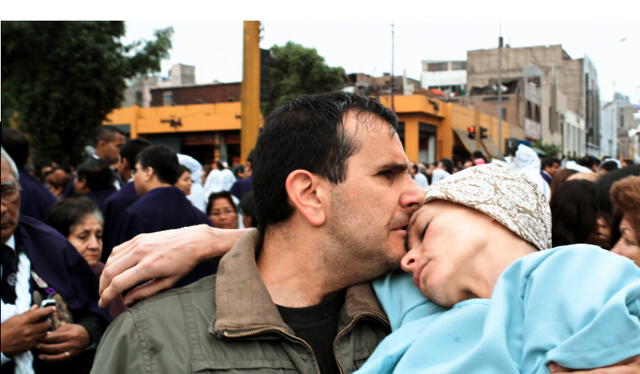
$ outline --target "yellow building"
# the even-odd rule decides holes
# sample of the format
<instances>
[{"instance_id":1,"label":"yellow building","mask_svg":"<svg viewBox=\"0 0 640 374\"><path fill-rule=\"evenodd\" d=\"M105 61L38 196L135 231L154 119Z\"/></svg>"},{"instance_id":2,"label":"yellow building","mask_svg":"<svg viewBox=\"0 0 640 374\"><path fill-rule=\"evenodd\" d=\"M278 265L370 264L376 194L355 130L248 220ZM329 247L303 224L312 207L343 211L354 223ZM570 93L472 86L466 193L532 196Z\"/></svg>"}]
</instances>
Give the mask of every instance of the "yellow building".
<instances>
[{"instance_id":1,"label":"yellow building","mask_svg":"<svg viewBox=\"0 0 640 374\"><path fill-rule=\"evenodd\" d=\"M141 136L156 144L166 145L176 150L193 156L202 162L208 162L222 158L235 165L240 159L241 102L141 108L136 106L118 109L109 114L105 124L116 125L132 138ZM444 102L422 95L394 96L394 107L400 123L399 133L409 159L414 162L431 162L444 158L467 159L471 152L479 149L489 158L498 157L498 122L496 118L453 103ZM509 124L503 121L502 142L509 137ZM476 140L468 138L468 128L476 126ZM479 136L480 127L486 128L487 138L481 140ZM382 104L391 107L390 97L380 97Z\"/></svg>"},{"instance_id":2,"label":"yellow building","mask_svg":"<svg viewBox=\"0 0 640 374\"><path fill-rule=\"evenodd\" d=\"M498 119L468 108L452 103L443 102L423 95L410 95L408 96L394 96L394 108L401 124L401 135L404 140L405 150L410 160L414 162L431 162L444 158L467 159L469 153L480 149L487 158L498 158ZM502 142L504 148L504 139L509 138L509 124L503 121ZM476 139L470 139L468 135L468 127L475 127L476 133ZM390 96L381 97L381 102L387 106L391 107ZM481 139L479 135L480 127L486 128L487 139Z\"/></svg>"},{"instance_id":3,"label":"yellow building","mask_svg":"<svg viewBox=\"0 0 640 374\"><path fill-rule=\"evenodd\" d=\"M179 152L191 155L202 162L209 162L220 159L227 160L232 164L239 164L240 150L241 106L240 102L229 102L227 103L203 104L141 108L137 106L117 109L109 114L104 124L117 126L132 138L143 137L157 145L165 145Z\"/></svg>"}]
</instances>

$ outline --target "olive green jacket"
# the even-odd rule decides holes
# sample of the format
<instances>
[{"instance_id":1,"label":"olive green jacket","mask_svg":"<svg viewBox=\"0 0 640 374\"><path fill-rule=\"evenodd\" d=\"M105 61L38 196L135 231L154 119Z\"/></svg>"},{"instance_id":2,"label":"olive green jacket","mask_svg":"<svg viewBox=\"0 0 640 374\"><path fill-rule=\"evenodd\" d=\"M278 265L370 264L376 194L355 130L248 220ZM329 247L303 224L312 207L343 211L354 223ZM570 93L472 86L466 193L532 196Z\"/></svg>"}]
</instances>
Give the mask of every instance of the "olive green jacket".
<instances>
[{"instance_id":1,"label":"olive green jacket","mask_svg":"<svg viewBox=\"0 0 640 374\"><path fill-rule=\"evenodd\" d=\"M207 277L185 287L167 291L135 305L113 322L101 340L91 373L172 373L320 373L311 347L294 333L283 321L258 273L255 252L259 237L257 230L244 235L229 253L221 259L217 275ZM376 346L390 331L388 319L381 309L369 283L364 283L347 288L344 304L340 313L338 333L334 342L334 353L341 372L349 373L360 367L373 351Z\"/></svg>"}]
</instances>

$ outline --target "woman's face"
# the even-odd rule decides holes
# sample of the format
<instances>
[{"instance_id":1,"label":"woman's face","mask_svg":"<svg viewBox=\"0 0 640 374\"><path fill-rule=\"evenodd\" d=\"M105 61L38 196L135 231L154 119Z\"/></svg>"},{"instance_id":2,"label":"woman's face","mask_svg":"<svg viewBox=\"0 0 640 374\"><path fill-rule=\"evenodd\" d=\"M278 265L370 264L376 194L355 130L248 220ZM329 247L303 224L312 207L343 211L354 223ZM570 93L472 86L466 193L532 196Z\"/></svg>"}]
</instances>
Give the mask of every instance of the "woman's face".
<instances>
[{"instance_id":1,"label":"woman's face","mask_svg":"<svg viewBox=\"0 0 640 374\"><path fill-rule=\"evenodd\" d=\"M485 295L474 295L471 291L470 283L473 279L474 269L481 265L483 251L489 237L495 229L491 219L484 214L463 206L443 201L433 201L424 205L412 216L409 227L408 240L409 251L402 259L401 266L404 271L413 273L414 282L424 295L442 306L450 306L458 302L474 297L489 297Z\"/></svg>"},{"instance_id":2,"label":"woman's face","mask_svg":"<svg viewBox=\"0 0 640 374\"><path fill-rule=\"evenodd\" d=\"M595 234L596 240L595 244L602 246L610 247L611 233L610 226L603 216L598 216L596 222L596 230Z\"/></svg>"},{"instance_id":3,"label":"woman's face","mask_svg":"<svg viewBox=\"0 0 640 374\"><path fill-rule=\"evenodd\" d=\"M218 198L213 201L211 209L209 213L209 217L214 227L222 228L227 229L238 229L238 223L237 214L234 208L226 198Z\"/></svg>"},{"instance_id":4,"label":"woman's face","mask_svg":"<svg viewBox=\"0 0 640 374\"><path fill-rule=\"evenodd\" d=\"M191 173L187 171L186 171L182 173L182 174L178 179L175 185L177 187L185 193L185 195L189 195L191 191L192 182L191 179Z\"/></svg>"},{"instance_id":5,"label":"woman's face","mask_svg":"<svg viewBox=\"0 0 640 374\"><path fill-rule=\"evenodd\" d=\"M102 233L103 229L101 223L94 214L88 214L73 226L73 230L69 235L67 239L85 259L91 267L98 263L101 256L103 247L102 238Z\"/></svg>"},{"instance_id":6,"label":"woman's face","mask_svg":"<svg viewBox=\"0 0 640 374\"><path fill-rule=\"evenodd\" d=\"M628 215L625 215L620 224L621 237L612 249L613 252L626 257L634 261L636 265L640 267L640 244L637 240L637 234L631 224Z\"/></svg>"}]
</instances>

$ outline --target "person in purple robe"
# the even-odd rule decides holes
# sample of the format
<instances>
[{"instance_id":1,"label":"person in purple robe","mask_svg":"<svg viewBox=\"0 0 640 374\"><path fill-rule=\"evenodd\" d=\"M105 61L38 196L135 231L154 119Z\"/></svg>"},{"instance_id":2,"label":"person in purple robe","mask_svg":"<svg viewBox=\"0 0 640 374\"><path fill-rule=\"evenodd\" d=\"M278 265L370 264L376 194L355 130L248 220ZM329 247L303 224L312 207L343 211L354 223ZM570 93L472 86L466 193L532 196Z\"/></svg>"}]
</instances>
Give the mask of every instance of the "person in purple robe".
<instances>
[{"instance_id":1,"label":"person in purple robe","mask_svg":"<svg viewBox=\"0 0 640 374\"><path fill-rule=\"evenodd\" d=\"M90 347L97 345L110 320L105 311L98 308L98 279L84 259L62 235L40 221L20 214L20 190L18 186L18 171L10 157L2 147L1 170L1 192L2 210L1 233L1 273L2 323L1 328L2 372L68 373L85 372L90 368L94 352Z\"/></svg>"},{"instance_id":2,"label":"person in purple robe","mask_svg":"<svg viewBox=\"0 0 640 374\"><path fill-rule=\"evenodd\" d=\"M132 177L134 167L137 156L142 150L150 146L148 141L140 139L131 139L124 144L121 149L121 165L120 169L123 180L128 181L120 190L107 198L104 202L102 209L104 216L103 249L101 261L105 263L116 244L118 228L124 213L131 205L137 201L139 197L136 192Z\"/></svg>"},{"instance_id":3,"label":"person in purple robe","mask_svg":"<svg viewBox=\"0 0 640 374\"><path fill-rule=\"evenodd\" d=\"M112 126L100 126L95 130L94 141L95 152L88 157L87 160L101 160L107 163L111 171L112 183L115 189L120 189L121 185L120 177L116 171L110 168L116 166L120 159L120 150L126 139L123 132L116 127ZM71 197L79 195L75 188L77 188L71 180L63 193L63 197Z\"/></svg>"},{"instance_id":4,"label":"person in purple robe","mask_svg":"<svg viewBox=\"0 0 640 374\"><path fill-rule=\"evenodd\" d=\"M180 228L193 225L203 224L212 225L206 214L194 207L181 190L174 186L179 174L180 166L175 152L165 146L150 146L139 153L135 166L134 179L134 185L137 193L140 197L135 203L126 210L119 225L116 245L131 239L138 234ZM199 265L189 274L177 283L177 286L182 286L213 273L217 270L217 258Z\"/></svg>"},{"instance_id":5,"label":"person in purple robe","mask_svg":"<svg viewBox=\"0 0 640 374\"><path fill-rule=\"evenodd\" d=\"M93 159L88 159L79 165L76 178L74 180L74 188L77 195L87 198L92 201L102 210L103 210L105 200L118 191L113 185L112 172L107 163L101 160Z\"/></svg>"},{"instance_id":6,"label":"person in purple robe","mask_svg":"<svg viewBox=\"0 0 640 374\"><path fill-rule=\"evenodd\" d=\"M22 190L21 197L21 214L26 215L41 220L45 218L49 209L57 200L55 196L38 180L29 173L25 171L25 166L29 156L29 149L30 147L28 139L20 132L9 128L2 128L2 145L15 162L19 172L19 179Z\"/></svg>"},{"instance_id":7,"label":"person in purple robe","mask_svg":"<svg viewBox=\"0 0 640 374\"><path fill-rule=\"evenodd\" d=\"M99 278L104 268L104 263L100 261L101 255L103 248L103 215L96 205L91 200L81 197L64 199L55 204L51 209L49 214L45 220L46 224L60 232L87 262L95 274ZM125 309L122 298L114 300L108 307L109 315L114 318L118 316Z\"/></svg>"}]
</instances>

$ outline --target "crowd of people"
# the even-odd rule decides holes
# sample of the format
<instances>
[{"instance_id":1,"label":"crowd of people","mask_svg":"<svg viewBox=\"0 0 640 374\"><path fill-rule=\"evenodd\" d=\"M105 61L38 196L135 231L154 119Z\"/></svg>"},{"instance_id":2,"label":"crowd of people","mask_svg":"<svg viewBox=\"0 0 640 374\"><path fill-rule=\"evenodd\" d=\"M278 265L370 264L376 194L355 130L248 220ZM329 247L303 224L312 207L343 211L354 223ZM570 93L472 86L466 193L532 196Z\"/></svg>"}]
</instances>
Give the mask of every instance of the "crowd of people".
<instances>
[{"instance_id":1,"label":"crowd of people","mask_svg":"<svg viewBox=\"0 0 640 374\"><path fill-rule=\"evenodd\" d=\"M88 157L73 170L54 163L35 169L29 165L29 142L24 135L10 128L2 128L2 371L21 373L159 373L229 371L407 373L412 372L475 373L561 372L578 369L640 370L640 166L630 161L586 156L576 161L541 157L522 143L503 160L489 160L479 151L464 159L442 159L432 164L410 163L398 136L396 116L376 101L344 92L298 97L271 112L247 164L229 168L222 160L206 166L191 157L141 139L128 139L115 127L99 126Z\"/></svg>"}]
</instances>

